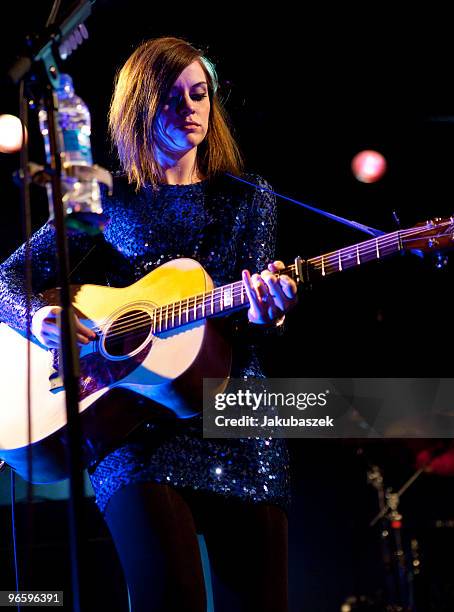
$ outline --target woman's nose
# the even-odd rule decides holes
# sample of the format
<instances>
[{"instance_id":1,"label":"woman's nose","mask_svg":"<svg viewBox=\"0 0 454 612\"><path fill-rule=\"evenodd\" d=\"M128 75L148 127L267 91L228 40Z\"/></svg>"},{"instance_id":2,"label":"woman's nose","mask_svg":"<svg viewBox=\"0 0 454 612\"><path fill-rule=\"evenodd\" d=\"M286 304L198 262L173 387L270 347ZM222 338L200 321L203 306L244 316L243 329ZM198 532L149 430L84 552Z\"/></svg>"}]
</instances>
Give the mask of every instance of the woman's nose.
<instances>
[{"instance_id":1,"label":"woman's nose","mask_svg":"<svg viewBox=\"0 0 454 612\"><path fill-rule=\"evenodd\" d=\"M186 95L181 97L179 103L179 111L186 115L189 115L193 113L195 109L194 103L190 96Z\"/></svg>"}]
</instances>

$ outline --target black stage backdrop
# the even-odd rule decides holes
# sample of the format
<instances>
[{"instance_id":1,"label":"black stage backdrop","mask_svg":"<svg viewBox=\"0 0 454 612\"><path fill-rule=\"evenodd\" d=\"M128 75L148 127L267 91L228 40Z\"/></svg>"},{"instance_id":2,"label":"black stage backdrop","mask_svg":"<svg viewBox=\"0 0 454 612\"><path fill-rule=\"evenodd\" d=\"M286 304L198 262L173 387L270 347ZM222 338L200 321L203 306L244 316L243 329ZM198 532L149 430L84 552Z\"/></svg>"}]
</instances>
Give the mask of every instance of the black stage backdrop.
<instances>
[{"instance_id":1,"label":"black stage backdrop","mask_svg":"<svg viewBox=\"0 0 454 612\"><path fill-rule=\"evenodd\" d=\"M92 116L94 160L114 170L117 163L106 142L106 116L115 73L142 38L176 34L205 49L217 66L226 104L249 167L265 176L278 192L389 232L396 229L392 211L396 211L403 228L436 216L449 216L454 210L454 99L451 82L454 53L446 17L435 8L399 16L381 6L360 11L282 4L244 15L244 4L167 4L98 0L87 25L91 37L63 66L73 76L76 92L87 102ZM332 277L303 297L289 317L287 337L269 342L265 357L269 376L451 376L451 266L438 270L431 261L406 255ZM366 484L367 462L375 462L384 468L388 486L398 487L413 472L414 450L406 441L375 443L291 440L293 470L294 505L290 516L291 612L337 610L350 594L371 594L383 584L378 532L366 528L376 509L374 490ZM450 576L442 578L441 553L450 551L451 528L435 531L434 521L454 517L452 479L423 476L402 501L410 536L419 535L439 593L451 589ZM290 262L296 255L310 257L354 243L368 237L280 200L278 257ZM53 4L49 2L6 2L2 8L1 62L5 67L19 49L25 32L40 30ZM1 154L1 199L0 254L2 260L22 241L18 192L10 177L18 162L18 156ZM355 180L350 167L353 155L364 148L378 149L388 160L388 171L380 182L366 185ZM33 189L33 227L45 221L48 207L43 193ZM35 115L31 114L31 160L43 161L43 149ZM0 112L17 113L17 92L2 85ZM439 536L440 547L427 548ZM433 609L444 610L440 602Z\"/></svg>"}]
</instances>

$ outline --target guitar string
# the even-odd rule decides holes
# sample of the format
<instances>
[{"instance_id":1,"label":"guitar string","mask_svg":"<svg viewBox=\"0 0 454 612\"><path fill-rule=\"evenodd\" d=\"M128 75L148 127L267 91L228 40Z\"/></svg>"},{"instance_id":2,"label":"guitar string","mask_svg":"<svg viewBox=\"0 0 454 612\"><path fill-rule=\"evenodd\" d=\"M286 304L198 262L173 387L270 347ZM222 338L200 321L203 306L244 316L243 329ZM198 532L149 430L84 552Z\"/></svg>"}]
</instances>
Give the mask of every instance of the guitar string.
<instances>
[{"instance_id":1,"label":"guitar string","mask_svg":"<svg viewBox=\"0 0 454 612\"><path fill-rule=\"evenodd\" d=\"M211 302L225 294L230 298L228 306L237 308L249 303L243 281L238 281L227 286L215 288L209 292L197 294L176 302L165 305L156 309L161 311L159 316L154 318L152 313L144 313L143 311L139 314L125 317L119 322L114 322L110 329L116 332L108 335L111 337L122 334L138 326L130 325L137 322L142 324L137 327L146 327L153 319L157 318L157 323L161 327L160 331L165 331L169 329L169 321L173 321L170 329L193 322L190 318L190 310L196 310L195 319L199 318L197 312L205 303L205 308L211 306ZM377 239L373 239L351 247L330 252L324 255L309 259L305 262L311 265L312 269L317 271L324 268L328 273L340 271L338 261L347 268L354 261L350 256L349 260L344 260L347 254L365 257L377 251ZM405 230L388 235L387 239L381 241L377 252L385 256L387 247L410 241L402 239L402 235L409 233L413 234L427 232L426 227L417 229ZM235 299L244 294L247 302L239 304L234 304ZM296 267L294 263L280 273L292 273ZM105 331L100 325L92 329L95 331ZM186 323L180 323L185 314L186 315ZM174 321L179 319L181 321L175 326ZM442 234L430 237L434 240ZM218 314L223 311L221 307L220 311L209 314ZM166 311L168 316L163 316Z\"/></svg>"},{"instance_id":2,"label":"guitar string","mask_svg":"<svg viewBox=\"0 0 454 612\"><path fill-rule=\"evenodd\" d=\"M211 291L216 295L222 291L227 292L225 287L233 287L243 281L237 281L223 287L219 287L208 292L197 294L173 303L166 304L159 308L165 309L168 306L174 308L174 306L179 309L180 302L184 309L194 308L195 304L202 305L204 300L211 299ZM319 260L328 267L333 264L338 269L338 263L339 251L334 251L324 255L312 258L306 262L312 265L314 269L318 269L319 264L315 262ZM361 250L360 254L364 257L376 251L375 238L374 241L374 247ZM348 247L341 250L344 256L351 252L357 254L357 248ZM281 274L287 271L294 271L296 265L290 265L283 270ZM384 241L381 245L382 252L390 243L389 239L388 241ZM123 317L122 323L130 318L133 318L137 315L131 315L131 317ZM329 261L335 257L335 262ZM365 245L368 241L359 244Z\"/></svg>"},{"instance_id":3,"label":"guitar string","mask_svg":"<svg viewBox=\"0 0 454 612\"><path fill-rule=\"evenodd\" d=\"M180 315L180 311L177 302L159 307L160 313L157 318L157 322L161 329L157 333L194 322L199 316L197 310L202 307L205 301L205 306L211 305L211 292L197 295L181 301L181 303L188 302L183 308ZM110 329L116 329L115 333L108 334L110 338L117 335L121 335L136 327L140 328L148 326L152 317L150 313L143 313L132 316L125 326L125 319L120 323L113 324ZM221 297L223 292L228 293L231 301L228 305L237 308L248 304L247 293L246 295L247 303L235 304L234 302L241 294L245 295L245 288L241 280L228 286L230 289L227 291L222 287L212 290L213 296ZM311 263L313 269L317 270L330 267L331 263L327 261L320 265L312 263L317 259L328 258L333 253L337 259L339 250L310 260L306 263ZM382 243L381 247L382 255L386 256L386 247L391 245L388 239L386 246ZM364 257L377 249L373 248L366 251L363 249L360 254ZM289 272L295 270L295 265L290 265L283 272ZM333 272L340 271L336 260L333 271L328 270L328 273ZM191 321L190 314L190 310L196 310L195 317ZM343 262L346 268L352 260ZM218 314L224 311L222 308L218 311L210 314ZM186 322L182 324L181 320L186 314ZM140 326L130 325L136 322L140 322ZM175 326L175 319L180 320ZM375 239L369 242L376 243ZM420 231L426 231L423 227ZM167 312L167 316L164 316L164 312ZM172 325L169 324L172 319Z\"/></svg>"},{"instance_id":4,"label":"guitar string","mask_svg":"<svg viewBox=\"0 0 454 612\"><path fill-rule=\"evenodd\" d=\"M309 259L306 263L310 263L313 269L317 269L322 263L327 267L334 266L336 272L339 268L338 267L339 254L342 253L341 261L347 265L352 255L361 255L363 258L377 251L375 238L370 248L363 249L355 248L347 248L335 251ZM180 300L182 305L188 301L190 309L194 307L195 303L200 304L204 303L202 298L209 299L212 292L207 292L194 295ZM219 287L212 290L214 293L223 291L227 292L229 287L233 287L242 281L237 281L236 283L232 283L223 287ZM395 239L384 241L380 245L382 254L387 255L386 250ZM294 271L296 265L290 265L280 272L282 274L288 271ZM179 300L174 303L163 304L162 309L169 307L173 307L173 304L178 308ZM188 303L183 307L188 309ZM397 244L399 241L396 234ZM345 256L349 254L348 260ZM359 244L365 245L367 242ZM426 231L424 228L422 231Z\"/></svg>"},{"instance_id":5,"label":"guitar string","mask_svg":"<svg viewBox=\"0 0 454 612\"><path fill-rule=\"evenodd\" d=\"M349 254L358 254L358 249L362 244L360 254L364 257L377 250L376 238L351 247L347 247L334 251L309 259L304 263L310 263L314 269L318 269L318 265L322 265L328 267L333 264L338 269L338 265L339 253L342 253L344 257ZM199 303L199 299L211 299L211 292L221 292L224 288L218 287L209 292L201 293L180 300L181 303L189 301L189 307L187 303L184 308L193 308L195 303ZM380 246L382 251L388 246L393 243L396 237L398 241L398 232L388 235L386 240L382 240ZM285 273L285 271L294 271L295 266L294 264L285 268L281 273ZM408 230L401 230L401 234L408 232L416 233L416 230L412 228ZM417 232L426 232L426 228L418 228ZM238 281L225 287L231 287L243 281ZM372 248L363 248L370 243ZM123 317L122 323L126 320L131 317ZM168 306L173 306L173 303L169 303ZM178 300L174 305L180 304ZM162 308L166 308L167 305L163 305ZM106 320L100 324L106 324ZM329 261L332 259L336 260L333 262ZM130 315L133 318L137 315Z\"/></svg>"},{"instance_id":6,"label":"guitar string","mask_svg":"<svg viewBox=\"0 0 454 612\"><path fill-rule=\"evenodd\" d=\"M188 301L190 306L186 305L184 309L175 313L175 305L171 304L162 307L160 313L157 318L153 317L156 321L155 332L159 324L160 329L157 333L185 325L196 320L200 320L198 311L203 305L207 306L206 299L210 299L209 294L201 294L201 302L198 297L190 297ZM131 317L131 320L125 326L124 321L113 325L110 329L116 331L109 334L109 338L129 334L130 330L143 328L150 325L152 317L151 313L143 313L140 315ZM228 305L236 308L248 305L249 301L245 292L244 285L237 287L240 282L230 285L230 300ZM240 295L246 298L246 303L242 300L240 304L235 304L235 300ZM215 311L208 314L218 314L224 310L221 307L218 312ZM195 311L192 321L190 313L191 309ZM291 266L284 271L292 270L295 266ZM329 268L330 264L328 261L325 266ZM236 292L236 288L239 288L240 293ZM386 254L384 251L382 247L382 254ZM316 264L312 269L317 269ZM351 262L343 262L346 265ZM203 310L201 314L204 319ZM222 292L218 292L222 297ZM175 326L175 320L177 320L177 324ZM338 269L337 264L334 268ZM141 323L136 326L135 323ZM362 255L365 255L364 250Z\"/></svg>"}]
</instances>

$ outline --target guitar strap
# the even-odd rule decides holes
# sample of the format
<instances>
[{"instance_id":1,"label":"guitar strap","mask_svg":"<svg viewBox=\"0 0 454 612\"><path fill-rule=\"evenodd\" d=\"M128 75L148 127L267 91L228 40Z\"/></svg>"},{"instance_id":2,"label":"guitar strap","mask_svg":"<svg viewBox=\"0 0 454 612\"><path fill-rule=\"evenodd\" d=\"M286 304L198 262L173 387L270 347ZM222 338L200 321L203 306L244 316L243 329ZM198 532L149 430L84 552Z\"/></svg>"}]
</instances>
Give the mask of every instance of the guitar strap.
<instances>
[{"instance_id":1,"label":"guitar strap","mask_svg":"<svg viewBox=\"0 0 454 612\"><path fill-rule=\"evenodd\" d=\"M386 232L381 230L367 226L361 223L347 219L342 217L315 207L295 199L276 192L270 189L259 186L245 179L226 173L231 178L235 180L246 184L257 189L270 193L281 199L291 202L337 222L341 223L358 230L366 233L375 237L382 235Z\"/></svg>"}]
</instances>

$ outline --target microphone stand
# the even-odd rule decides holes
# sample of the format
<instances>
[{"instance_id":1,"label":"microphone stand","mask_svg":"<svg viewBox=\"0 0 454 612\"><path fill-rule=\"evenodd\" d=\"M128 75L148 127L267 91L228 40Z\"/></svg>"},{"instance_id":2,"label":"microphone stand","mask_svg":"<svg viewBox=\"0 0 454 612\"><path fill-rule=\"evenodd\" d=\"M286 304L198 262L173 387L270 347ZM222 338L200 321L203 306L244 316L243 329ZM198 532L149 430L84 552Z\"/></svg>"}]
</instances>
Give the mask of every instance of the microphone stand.
<instances>
[{"instance_id":1,"label":"microphone stand","mask_svg":"<svg viewBox=\"0 0 454 612\"><path fill-rule=\"evenodd\" d=\"M81 430L79 416L79 358L75 332L75 318L72 304L69 280L70 271L66 225L66 216L63 208L61 183L62 167L57 133L58 101L55 88L59 80L58 66L54 56L57 46L82 27L83 23L90 13L92 1L82 0L57 27L47 28L43 35L34 37L34 50L27 56L21 57L13 64L8 72L10 78L15 84L25 79L27 74L32 73L32 80L39 82L44 71L44 89L43 102L47 111L50 149L50 171L58 264L58 280L60 288L60 304L62 309L60 314L61 342L60 364L63 372L67 418L67 458L70 483L69 510L69 526L73 611L78 612L87 606L81 606L80 579L80 565L82 544L80 520L84 515L84 489L82 459ZM44 70L33 70L40 65Z\"/></svg>"},{"instance_id":2,"label":"microphone stand","mask_svg":"<svg viewBox=\"0 0 454 612\"><path fill-rule=\"evenodd\" d=\"M78 414L79 396L79 359L74 326L75 317L72 304L69 281L70 271L66 225L66 217L63 209L61 183L61 160L57 140L56 123L58 110L56 93L48 87L45 103L47 109L51 163L51 180L58 261L58 277L60 289L60 304L62 309L60 315L61 341L61 362L65 392L67 419L67 450L68 470L70 481L69 512L69 521L73 607L75 611L80 611L80 583L81 531L78 518L83 516L83 509L84 490L81 446L81 432Z\"/></svg>"}]
</instances>

